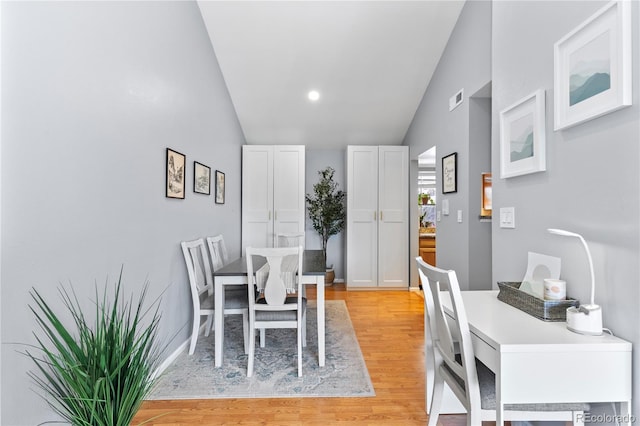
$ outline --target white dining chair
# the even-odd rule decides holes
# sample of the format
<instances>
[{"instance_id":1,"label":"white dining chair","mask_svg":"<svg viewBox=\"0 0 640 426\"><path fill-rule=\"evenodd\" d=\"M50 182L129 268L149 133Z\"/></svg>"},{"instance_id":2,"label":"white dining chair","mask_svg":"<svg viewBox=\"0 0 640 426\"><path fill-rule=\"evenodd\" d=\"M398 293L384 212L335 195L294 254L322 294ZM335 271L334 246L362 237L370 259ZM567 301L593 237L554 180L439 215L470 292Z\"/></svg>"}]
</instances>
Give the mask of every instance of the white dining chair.
<instances>
[{"instance_id":1,"label":"white dining chair","mask_svg":"<svg viewBox=\"0 0 640 426\"><path fill-rule=\"evenodd\" d=\"M191 339L189 349L190 356L194 353L199 332L201 316L206 316L205 331L206 337L213 328L214 302L213 280L209 257L204 241L202 238L194 240L181 242L181 246L186 265L192 298L193 314ZM225 314L243 314L243 327L246 337L248 328L248 300L245 291L241 290L233 292L234 291L225 292Z\"/></svg>"},{"instance_id":2,"label":"white dining chair","mask_svg":"<svg viewBox=\"0 0 640 426\"><path fill-rule=\"evenodd\" d=\"M423 289L427 324L430 334L434 351L435 371L432 400L429 409L428 426L436 426L440 412L445 382L467 410L467 426L478 426L483 421L495 421L496 415L495 374L475 357L470 331L460 289L455 271L441 269L428 264L420 257L416 257L417 266ZM515 421L522 420L547 420L572 421L574 425L582 425L582 414L589 409L589 404L563 403L550 403L546 404L506 404L504 408L505 420ZM448 291L453 306L454 318L446 315L442 305L441 296L443 291Z\"/></svg>"},{"instance_id":3,"label":"white dining chair","mask_svg":"<svg viewBox=\"0 0 640 426\"><path fill-rule=\"evenodd\" d=\"M306 321L306 306L307 302L302 293L303 284L301 279L302 269L302 246L286 248L246 248L247 269L249 281L249 336L254 336L256 329L277 328L292 328L297 330L297 342L298 376L302 376L302 348L306 339L303 327ZM251 377L253 373L255 353L255 336L249 342L249 348L247 376ZM265 258L268 266L268 272L258 273L254 268L254 256L261 256ZM284 261L287 256L294 260L293 264ZM288 263L291 266L282 266Z\"/></svg>"},{"instance_id":4,"label":"white dining chair","mask_svg":"<svg viewBox=\"0 0 640 426\"><path fill-rule=\"evenodd\" d=\"M305 247L305 232L296 232L294 233L278 233L276 236L276 247L295 247L300 246Z\"/></svg>"},{"instance_id":5,"label":"white dining chair","mask_svg":"<svg viewBox=\"0 0 640 426\"><path fill-rule=\"evenodd\" d=\"M209 253L211 257L213 272L218 270L228 263L229 260L226 245L222 234L210 237L206 237L207 244L209 249Z\"/></svg>"}]
</instances>

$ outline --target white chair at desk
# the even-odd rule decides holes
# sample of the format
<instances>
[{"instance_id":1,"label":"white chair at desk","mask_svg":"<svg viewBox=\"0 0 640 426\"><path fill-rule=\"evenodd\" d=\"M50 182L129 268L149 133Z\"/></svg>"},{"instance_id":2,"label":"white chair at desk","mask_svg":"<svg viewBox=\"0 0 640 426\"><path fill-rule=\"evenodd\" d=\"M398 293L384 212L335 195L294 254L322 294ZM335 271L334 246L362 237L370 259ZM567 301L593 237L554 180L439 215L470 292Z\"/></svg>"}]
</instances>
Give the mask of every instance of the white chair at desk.
<instances>
[{"instance_id":1,"label":"white chair at desk","mask_svg":"<svg viewBox=\"0 0 640 426\"><path fill-rule=\"evenodd\" d=\"M495 374L475 357L465 310L455 271L436 268L424 262L421 258L417 256L416 261L424 292L424 301L428 322L424 328L429 328L433 342L433 354L424 354L428 357L432 355L435 361L435 380L433 384L433 396L429 410L429 426L436 426L440 410L445 382L467 410L467 426L478 426L483 421L496 420ZM576 424L583 424L581 414L590 407L585 404L571 404L509 404L505 406L505 420L549 420L572 421ZM440 297L441 292L448 289L456 319L445 316Z\"/></svg>"}]
</instances>

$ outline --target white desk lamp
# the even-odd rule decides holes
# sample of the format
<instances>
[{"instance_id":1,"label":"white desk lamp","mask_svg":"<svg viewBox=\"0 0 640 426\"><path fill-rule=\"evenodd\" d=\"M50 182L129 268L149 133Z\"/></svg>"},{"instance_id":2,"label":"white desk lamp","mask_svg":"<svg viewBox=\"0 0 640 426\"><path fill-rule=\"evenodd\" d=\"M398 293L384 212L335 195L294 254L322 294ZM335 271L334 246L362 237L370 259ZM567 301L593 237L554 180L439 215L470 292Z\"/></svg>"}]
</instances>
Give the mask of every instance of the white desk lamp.
<instances>
[{"instance_id":1,"label":"white desk lamp","mask_svg":"<svg viewBox=\"0 0 640 426\"><path fill-rule=\"evenodd\" d=\"M602 311L599 305L594 304L595 288L595 282L593 264L592 258L587 244L583 237L579 234L559 229L548 229L548 232L557 235L579 238L585 249L589 263L591 279L591 297L590 304L577 307L571 307L567 309L567 328L572 331L577 333L591 335L602 335Z\"/></svg>"}]
</instances>

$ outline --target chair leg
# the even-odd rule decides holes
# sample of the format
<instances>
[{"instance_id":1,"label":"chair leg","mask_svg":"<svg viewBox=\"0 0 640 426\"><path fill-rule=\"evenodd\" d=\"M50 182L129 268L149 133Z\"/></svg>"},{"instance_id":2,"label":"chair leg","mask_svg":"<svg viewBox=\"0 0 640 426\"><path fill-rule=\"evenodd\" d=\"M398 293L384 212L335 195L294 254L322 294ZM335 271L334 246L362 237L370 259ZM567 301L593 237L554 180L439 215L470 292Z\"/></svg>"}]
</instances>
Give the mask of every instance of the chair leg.
<instances>
[{"instance_id":1,"label":"chair leg","mask_svg":"<svg viewBox=\"0 0 640 426\"><path fill-rule=\"evenodd\" d=\"M189 355L193 354L195 350L196 344L198 337L200 322L200 316L196 313L194 316L192 330L191 339L189 351Z\"/></svg>"},{"instance_id":2,"label":"chair leg","mask_svg":"<svg viewBox=\"0 0 640 426\"><path fill-rule=\"evenodd\" d=\"M437 369L436 369L434 381L433 392L431 406L429 410L428 421L428 426L437 426L437 423L441 407L444 385L444 381L443 377L439 373Z\"/></svg>"},{"instance_id":3,"label":"chair leg","mask_svg":"<svg viewBox=\"0 0 640 426\"><path fill-rule=\"evenodd\" d=\"M303 312L302 317L302 341L303 347L306 347L307 345L307 338L306 315L306 308Z\"/></svg>"},{"instance_id":4,"label":"chair leg","mask_svg":"<svg viewBox=\"0 0 640 426\"><path fill-rule=\"evenodd\" d=\"M208 337L210 333L210 329L211 331L213 328L213 314L208 314L207 317L205 328L205 337Z\"/></svg>"},{"instance_id":5,"label":"chair leg","mask_svg":"<svg viewBox=\"0 0 640 426\"><path fill-rule=\"evenodd\" d=\"M260 330L259 328L260 336L260 347L263 348L265 347L265 328L261 328Z\"/></svg>"},{"instance_id":6,"label":"chair leg","mask_svg":"<svg viewBox=\"0 0 640 426\"><path fill-rule=\"evenodd\" d=\"M243 318L243 324L244 346L244 353L248 355L249 341L250 339L249 328L248 311L244 310L242 314Z\"/></svg>"},{"instance_id":7,"label":"chair leg","mask_svg":"<svg viewBox=\"0 0 640 426\"><path fill-rule=\"evenodd\" d=\"M247 373L247 377L251 377L253 373L254 364L255 346L255 327L253 323L249 323L249 336L252 336L249 340L249 349L248 358Z\"/></svg>"},{"instance_id":8,"label":"chair leg","mask_svg":"<svg viewBox=\"0 0 640 426\"><path fill-rule=\"evenodd\" d=\"M302 377L302 327L301 323L298 323L297 332L297 346L298 354L297 352L298 358L298 377Z\"/></svg>"}]
</instances>

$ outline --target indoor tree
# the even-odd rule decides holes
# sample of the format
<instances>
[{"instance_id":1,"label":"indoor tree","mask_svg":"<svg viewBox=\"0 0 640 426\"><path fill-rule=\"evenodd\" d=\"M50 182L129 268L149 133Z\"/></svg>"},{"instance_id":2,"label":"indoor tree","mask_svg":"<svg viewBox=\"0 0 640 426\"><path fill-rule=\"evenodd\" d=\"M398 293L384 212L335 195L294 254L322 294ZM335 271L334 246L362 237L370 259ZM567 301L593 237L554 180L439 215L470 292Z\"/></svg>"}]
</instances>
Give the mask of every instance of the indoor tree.
<instances>
[{"instance_id":1,"label":"indoor tree","mask_svg":"<svg viewBox=\"0 0 640 426\"><path fill-rule=\"evenodd\" d=\"M319 171L320 179L313 187L313 194L307 194L306 199L309 217L311 220L314 230L318 232L322 239L322 247L325 264L327 266L327 244L330 237L337 234L343 230L345 226L346 211L344 202L346 194L344 191L338 189L338 183L334 181L334 176L335 170L329 166L324 169Z\"/></svg>"}]
</instances>

